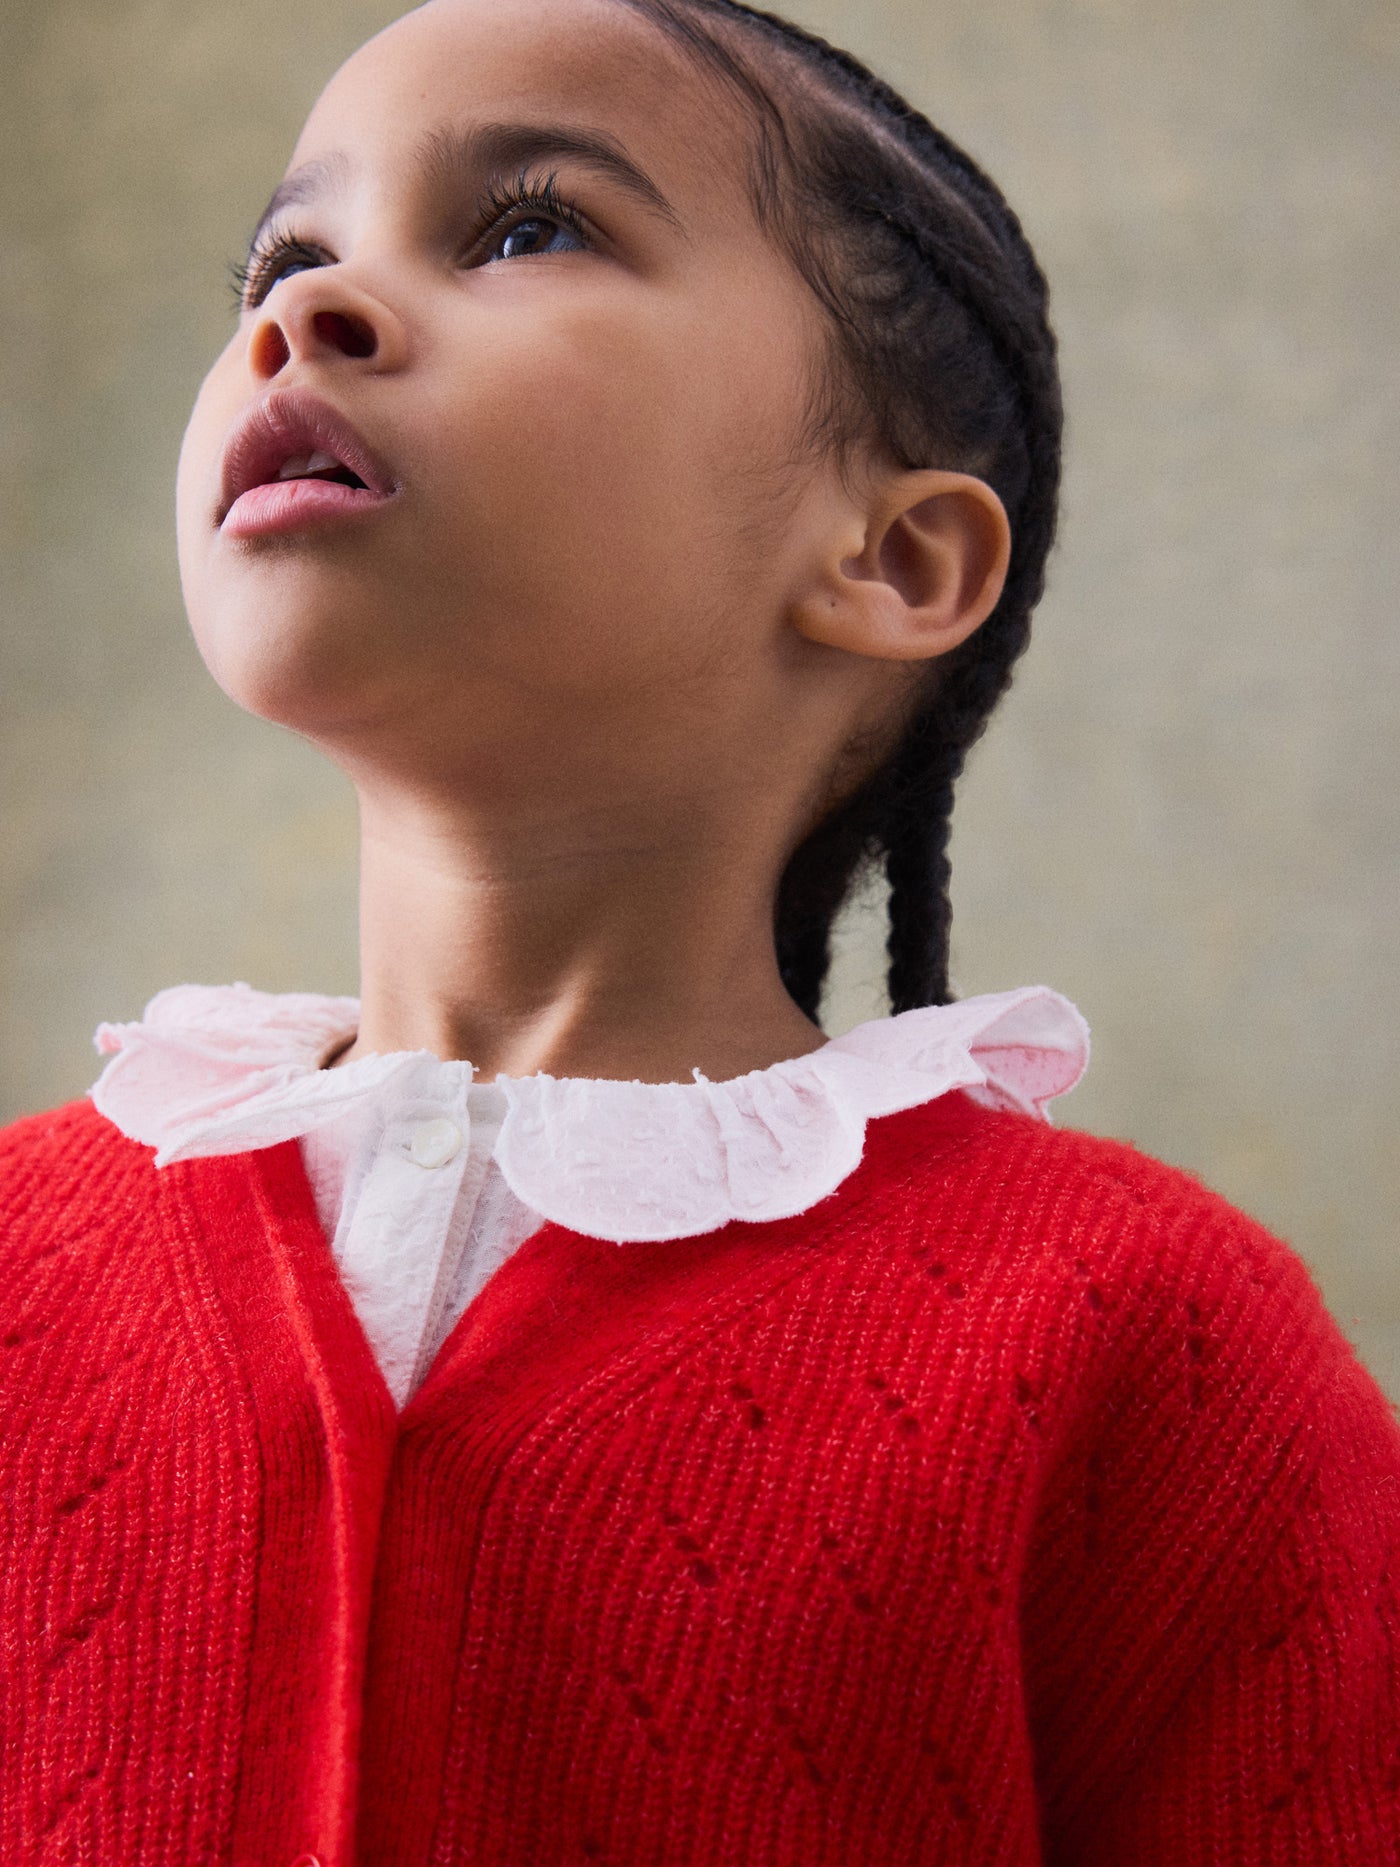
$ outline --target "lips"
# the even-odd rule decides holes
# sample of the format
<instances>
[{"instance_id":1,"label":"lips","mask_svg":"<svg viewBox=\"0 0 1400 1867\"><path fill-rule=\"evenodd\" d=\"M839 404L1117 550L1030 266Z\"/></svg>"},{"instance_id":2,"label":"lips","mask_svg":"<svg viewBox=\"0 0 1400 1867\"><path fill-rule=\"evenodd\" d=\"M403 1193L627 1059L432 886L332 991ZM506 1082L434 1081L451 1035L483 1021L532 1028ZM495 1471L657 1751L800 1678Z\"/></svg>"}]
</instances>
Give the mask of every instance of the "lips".
<instances>
[{"instance_id":1,"label":"lips","mask_svg":"<svg viewBox=\"0 0 1400 1867\"><path fill-rule=\"evenodd\" d=\"M246 412L229 438L223 457L223 481L217 521L222 528L237 503L260 488L326 488L326 494L306 503L325 509L348 509L379 504L398 491L392 472L345 417L310 392L286 389L271 392ZM282 498L276 504L285 507L295 503ZM266 498L248 505L269 503Z\"/></svg>"}]
</instances>

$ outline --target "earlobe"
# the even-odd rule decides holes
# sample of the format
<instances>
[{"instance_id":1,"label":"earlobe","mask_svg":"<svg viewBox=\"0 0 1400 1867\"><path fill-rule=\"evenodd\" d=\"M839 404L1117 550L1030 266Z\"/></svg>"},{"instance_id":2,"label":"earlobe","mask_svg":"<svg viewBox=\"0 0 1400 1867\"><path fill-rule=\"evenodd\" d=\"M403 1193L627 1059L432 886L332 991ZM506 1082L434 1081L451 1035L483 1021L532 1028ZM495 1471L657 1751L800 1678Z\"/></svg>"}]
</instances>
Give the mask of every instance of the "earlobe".
<instances>
[{"instance_id":1,"label":"earlobe","mask_svg":"<svg viewBox=\"0 0 1400 1867\"><path fill-rule=\"evenodd\" d=\"M822 567L815 587L793 607L792 624L809 639L877 659L930 660L958 646L987 618L1001 595L1010 558L1010 525L999 497L988 484L970 475L934 470L905 471L886 483L868 509L858 552L835 550Z\"/></svg>"}]
</instances>

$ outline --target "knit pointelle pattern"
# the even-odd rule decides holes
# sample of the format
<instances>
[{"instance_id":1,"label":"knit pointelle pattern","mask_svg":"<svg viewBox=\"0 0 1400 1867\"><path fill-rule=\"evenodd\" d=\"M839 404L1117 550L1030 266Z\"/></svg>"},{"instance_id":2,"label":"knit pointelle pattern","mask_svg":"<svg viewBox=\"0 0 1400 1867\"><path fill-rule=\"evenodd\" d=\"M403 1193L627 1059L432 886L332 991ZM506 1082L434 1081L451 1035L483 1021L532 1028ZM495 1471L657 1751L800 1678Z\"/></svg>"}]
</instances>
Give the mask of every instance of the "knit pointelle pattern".
<instances>
[{"instance_id":1,"label":"knit pointelle pattern","mask_svg":"<svg viewBox=\"0 0 1400 1867\"><path fill-rule=\"evenodd\" d=\"M484 1285L408 1406L397 1416L329 1254L294 1143L164 1168L81 1103L0 1134L0 1435L5 1559L0 1568L0 1862L287 1867L301 1853L336 1867L1291 1867L1400 1867L1400 1425L1295 1253L1189 1178L1127 1149L952 1095L871 1122L860 1166L806 1213L676 1240L618 1245L545 1224Z\"/></svg>"}]
</instances>

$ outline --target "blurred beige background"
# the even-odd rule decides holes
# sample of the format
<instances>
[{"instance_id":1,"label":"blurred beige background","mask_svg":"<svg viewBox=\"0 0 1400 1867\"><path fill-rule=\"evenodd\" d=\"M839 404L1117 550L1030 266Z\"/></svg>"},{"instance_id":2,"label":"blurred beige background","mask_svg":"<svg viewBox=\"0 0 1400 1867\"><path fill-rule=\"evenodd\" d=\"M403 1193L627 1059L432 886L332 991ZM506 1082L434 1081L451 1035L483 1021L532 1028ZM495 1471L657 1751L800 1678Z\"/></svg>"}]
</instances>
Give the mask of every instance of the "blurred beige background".
<instances>
[{"instance_id":1,"label":"blurred beige background","mask_svg":"<svg viewBox=\"0 0 1400 1867\"><path fill-rule=\"evenodd\" d=\"M1095 1029L1095 1063L1059 1121L1124 1137L1199 1174L1287 1237L1313 1269L1334 1315L1393 1398L1400 1398L1400 1148L1397 1144L1397 856L1400 852L1400 634L1395 627L1400 249L1400 8L1384 0L803 0L793 15L872 60L987 164L1018 207L1053 281L1070 416L1064 525L1035 645L963 784L955 845L956 981L963 995L1044 980L1075 998ZM231 709L205 675L184 630L174 562L171 482L186 410L232 319L223 274L281 171L303 113L340 58L401 8L362 0L48 0L0 14L0 655L0 876L0 1120L82 1093L97 1069L90 1035L99 1018L131 1018L165 984L246 979L266 989L355 990L354 817L347 786L300 743ZM848 917L827 1029L881 1014L878 902Z\"/></svg>"}]
</instances>

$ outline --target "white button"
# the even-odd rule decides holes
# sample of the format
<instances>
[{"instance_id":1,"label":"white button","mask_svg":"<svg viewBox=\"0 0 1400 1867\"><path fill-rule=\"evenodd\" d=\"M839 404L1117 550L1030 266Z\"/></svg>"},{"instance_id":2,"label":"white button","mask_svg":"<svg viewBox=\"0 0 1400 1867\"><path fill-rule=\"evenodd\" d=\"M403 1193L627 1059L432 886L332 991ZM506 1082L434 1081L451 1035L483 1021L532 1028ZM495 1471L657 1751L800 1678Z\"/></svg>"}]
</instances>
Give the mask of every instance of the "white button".
<instances>
[{"instance_id":1,"label":"white button","mask_svg":"<svg viewBox=\"0 0 1400 1867\"><path fill-rule=\"evenodd\" d=\"M414 1161L423 1168L431 1169L441 1167L452 1160L462 1146L462 1135L457 1125L449 1119L439 1118L423 1122L414 1132L410 1145L410 1154Z\"/></svg>"}]
</instances>

